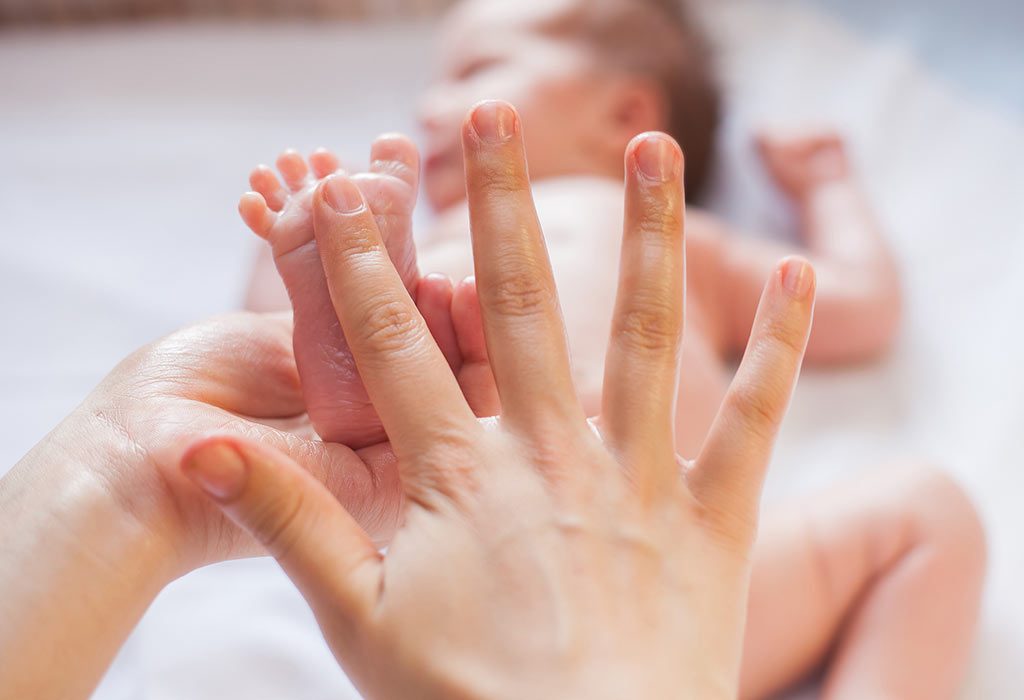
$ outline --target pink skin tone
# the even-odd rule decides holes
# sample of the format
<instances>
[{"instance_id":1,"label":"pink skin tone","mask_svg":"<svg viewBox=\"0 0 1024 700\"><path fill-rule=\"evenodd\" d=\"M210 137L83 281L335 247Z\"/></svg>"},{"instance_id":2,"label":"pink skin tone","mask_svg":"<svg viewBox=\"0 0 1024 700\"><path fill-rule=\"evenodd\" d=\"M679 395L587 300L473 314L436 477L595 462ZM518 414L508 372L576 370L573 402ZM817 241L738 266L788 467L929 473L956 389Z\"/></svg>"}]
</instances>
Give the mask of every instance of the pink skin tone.
<instances>
[{"instance_id":1,"label":"pink skin tone","mask_svg":"<svg viewBox=\"0 0 1024 700\"><path fill-rule=\"evenodd\" d=\"M382 425L366 394L334 309L323 271L311 216L312 197L319 180L340 170L338 158L321 148L310 156L308 163L295 151L286 151L276 160L281 179L267 166L259 166L249 175L253 192L245 193L239 204L240 214L252 230L269 242L278 272L287 289L294 312L294 344L296 363L302 376L307 411L314 428L325 441L346 444L354 449L386 440ZM376 139L371 149L370 171L352 176L365 195L398 272L455 372L475 378L486 372L486 353L479 341L460 348L455 327L473 328L475 286L470 278L454 287L448 277L440 275L419 276L410 218L417 196L419 160L415 146L402 136L386 135ZM473 406L487 416L498 409L487 402L493 397L470 395ZM470 381L464 383L471 395L477 385Z\"/></svg>"},{"instance_id":2,"label":"pink skin tone","mask_svg":"<svg viewBox=\"0 0 1024 700\"><path fill-rule=\"evenodd\" d=\"M757 547L742 688L743 698L766 698L826 663L826 698L942 698L954 695L968 663L984 574L984 537L974 508L958 489L935 470L910 463L908 475L875 478L887 506L881 514L871 493L845 486L806 502L816 525L797 528L784 511L767 515ZM516 103L525 129L534 197L544 228L572 352L574 380L588 416L598 413L619 252L617 222L622 220L623 148L636 133L665 128L659 97L646 82L596 72L592 50L539 29L540 23L579 0L560 0L545 6L472 0L460 3L444 25L439 75L421 102L420 119L426 138L423 184L428 201L439 216L418 250L425 267L458 278L473 272L459 131L466 111L478 99L500 96ZM809 259L818 273L814 328L807 348L806 363L830 366L866 362L883 355L897 338L901 301L898 269L850 161L843 139L829 130L760 133L755 144L766 170L800 216L800 248L735 233L728 224L692 206L687 211L687 336L682 351L676 438L680 453L693 456L705 438L726 389L735 358L746 345L762 286L779 259L798 252ZM273 278L258 273L250 296L263 310L288 307ZM890 555L866 561L851 554L877 545ZM837 534L813 545L809 532L832 528ZM934 527L943 512L960 528ZM819 592L815 606L803 607L806 591ZM298 319L300 305L327 305L293 298ZM914 653L891 653L895 640ZM813 507L818 501L838 504L833 510Z\"/></svg>"},{"instance_id":3,"label":"pink skin tone","mask_svg":"<svg viewBox=\"0 0 1024 700\"><path fill-rule=\"evenodd\" d=\"M354 182L338 174L319 184L313 207L322 260L337 312L370 395L392 437L407 503L402 524L384 557L334 498L285 457L242 438L210 438L193 446L182 459L182 471L237 523L263 542L307 598L336 657L368 698L736 698L744 611L759 495L771 448L798 372L813 313L814 273L799 257L783 260L768 279L744 360L697 460L681 461L674 447L675 383L684 318L683 157L666 135L642 134L630 147L620 274L599 419L588 421L573 382L558 295L526 174L521 125L510 105L491 101L476 108L463 130L481 319L502 412L487 428L475 419L389 259L377 227Z\"/></svg>"},{"instance_id":4,"label":"pink skin tone","mask_svg":"<svg viewBox=\"0 0 1024 700\"><path fill-rule=\"evenodd\" d=\"M867 481L837 486L821 495L767 515L755 551L740 698L764 698L781 691L831 658L825 677L825 698L869 697L930 698L952 697L963 673L981 591L985 561L984 533L971 504L955 484L932 468L915 466L886 469ZM480 318L474 289L460 284L452 298L444 277L429 276L420 282L418 306L449 362L460 369L460 383L468 397L479 391L485 395L472 401L479 416L499 412L479 331ZM806 156L816 164L803 168L797 158L772 153L772 143L765 143L766 160L777 159L781 182L795 194L802 188L814 189L821 157L814 148ZM320 299L296 298L296 327L302 302L334 314L329 295ZM829 163L821 179L835 180L835 153L823 157ZM455 329L471 340L468 346L452 340ZM937 658L947 660L939 674L932 668ZM296 353L302 339L296 330ZM317 260L313 273L323 274ZM470 312L460 310L461 303L471 307Z\"/></svg>"}]
</instances>

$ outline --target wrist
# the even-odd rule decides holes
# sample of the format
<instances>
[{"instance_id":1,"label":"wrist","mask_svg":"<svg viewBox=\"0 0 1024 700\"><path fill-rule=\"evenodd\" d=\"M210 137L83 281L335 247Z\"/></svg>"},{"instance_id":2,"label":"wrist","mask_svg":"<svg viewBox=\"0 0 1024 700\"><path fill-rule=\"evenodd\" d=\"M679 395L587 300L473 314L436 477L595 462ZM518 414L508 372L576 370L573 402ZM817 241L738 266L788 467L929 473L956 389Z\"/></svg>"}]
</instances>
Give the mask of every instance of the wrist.
<instances>
[{"instance_id":1,"label":"wrist","mask_svg":"<svg viewBox=\"0 0 1024 700\"><path fill-rule=\"evenodd\" d=\"M16 483L19 506L34 522L48 518L51 522L47 527L53 536L67 538L69 545L92 549L99 565L121 567L137 559L147 574L147 587L162 587L181 574L181 559L172 524L165 507L159 476L138 462L145 460L144 448L131 442L127 430L81 406L70 415L13 468L10 475ZM8 494L0 489L0 500Z\"/></svg>"},{"instance_id":2,"label":"wrist","mask_svg":"<svg viewBox=\"0 0 1024 700\"><path fill-rule=\"evenodd\" d=\"M165 541L132 511L133 505L123 500L99 465L113 458L107 434L72 415L40 443L0 481L0 528L6 535L0 545L0 638L0 695L7 697L83 697L89 694L137 622L160 590L175 576L175 557ZM49 668L54 658L63 659L60 674Z\"/></svg>"},{"instance_id":3,"label":"wrist","mask_svg":"<svg viewBox=\"0 0 1024 700\"><path fill-rule=\"evenodd\" d=\"M822 198L830 197L839 192L847 192L857 187L856 179L849 173L837 173L830 175L817 177L808 183L801 189L795 193L795 199L801 204L807 206Z\"/></svg>"}]
</instances>

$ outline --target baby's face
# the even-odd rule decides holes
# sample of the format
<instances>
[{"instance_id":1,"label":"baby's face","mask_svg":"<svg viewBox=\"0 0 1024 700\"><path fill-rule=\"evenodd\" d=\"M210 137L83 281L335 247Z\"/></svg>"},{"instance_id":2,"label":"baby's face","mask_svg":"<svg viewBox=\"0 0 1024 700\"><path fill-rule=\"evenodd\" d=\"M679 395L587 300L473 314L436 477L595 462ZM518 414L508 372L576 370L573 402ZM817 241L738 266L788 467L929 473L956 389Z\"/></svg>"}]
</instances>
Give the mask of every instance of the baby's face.
<instances>
[{"instance_id":1,"label":"baby's face","mask_svg":"<svg viewBox=\"0 0 1024 700\"><path fill-rule=\"evenodd\" d=\"M541 24L564 12L575 0L553 0L543 3L519 2L512 0L468 0L457 7L445 21L441 34L439 75L422 99L419 118L427 139L424 151L424 189L434 210L443 210L464 199L464 183L460 128L467 111L476 103L485 99L504 99L515 105L520 113L527 142L531 177L535 179L566 174L595 173L608 165L597 161L600 117L595 102L600 100L602 88L594 67L593 53L581 44L541 30Z\"/></svg>"}]
</instances>

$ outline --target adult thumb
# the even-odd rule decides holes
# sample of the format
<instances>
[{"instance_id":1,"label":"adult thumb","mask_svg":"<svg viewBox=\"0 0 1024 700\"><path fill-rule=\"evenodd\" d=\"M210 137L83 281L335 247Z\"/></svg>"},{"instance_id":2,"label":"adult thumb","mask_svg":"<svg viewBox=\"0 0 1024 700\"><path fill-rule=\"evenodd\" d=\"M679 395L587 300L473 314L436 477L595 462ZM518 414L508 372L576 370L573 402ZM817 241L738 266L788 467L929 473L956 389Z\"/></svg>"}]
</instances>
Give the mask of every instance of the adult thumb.
<instances>
[{"instance_id":1,"label":"adult thumb","mask_svg":"<svg viewBox=\"0 0 1024 700\"><path fill-rule=\"evenodd\" d=\"M382 574L381 557L369 537L326 488L288 457L270 447L233 436L204 438L187 448L181 462L182 472L208 496L227 516L259 541L276 560L315 610L332 609L353 620L372 608Z\"/></svg>"}]
</instances>

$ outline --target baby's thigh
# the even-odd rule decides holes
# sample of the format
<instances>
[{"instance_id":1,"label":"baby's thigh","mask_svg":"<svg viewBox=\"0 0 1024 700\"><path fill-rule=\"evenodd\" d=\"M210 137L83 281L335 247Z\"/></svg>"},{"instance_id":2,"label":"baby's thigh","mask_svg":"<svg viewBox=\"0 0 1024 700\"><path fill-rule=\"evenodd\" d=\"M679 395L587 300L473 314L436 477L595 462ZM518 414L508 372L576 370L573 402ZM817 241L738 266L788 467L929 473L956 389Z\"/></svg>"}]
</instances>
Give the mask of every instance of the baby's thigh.
<instances>
[{"instance_id":1,"label":"baby's thigh","mask_svg":"<svg viewBox=\"0 0 1024 700\"><path fill-rule=\"evenodd\" d=\"M794 503L780 505L767 511L755 551L744 661L744 697L763 697L800 679L820 665L835 646L839 634L874 585L888 574L902 559L919 550L942 550L941 566L973 573L983 569L984 539L976 513L959 487L940 471L915 465L888 466ZM928 581L930 594L941 598L963 584L956 575Z\"/></svg>"}]
</instances>

